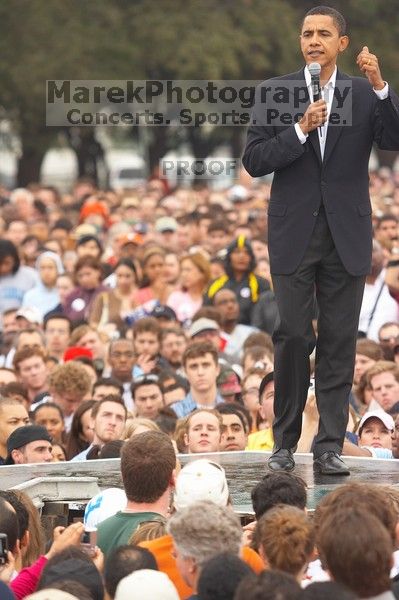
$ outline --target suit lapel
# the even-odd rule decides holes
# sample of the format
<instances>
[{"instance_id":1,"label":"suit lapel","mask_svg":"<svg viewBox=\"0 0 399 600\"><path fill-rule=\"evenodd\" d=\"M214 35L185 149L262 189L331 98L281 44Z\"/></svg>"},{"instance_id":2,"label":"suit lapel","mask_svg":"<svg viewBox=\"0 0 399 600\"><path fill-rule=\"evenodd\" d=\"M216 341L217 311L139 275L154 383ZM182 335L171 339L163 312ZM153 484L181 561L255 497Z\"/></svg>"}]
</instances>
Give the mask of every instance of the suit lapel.
<instances>
[{"instance_id":1,"label":"suit lapel","mask_svg":"<svg viewBox=\"0 0 399 600\"><path fill-rule=\"evenodd\" d=\"M352 92L351 79L346 75L337 71L336 82L327 133L326 143L324 151L323 164L325 164L329 159L346 123L349 125L352 117ZM334 114L339 114L340 125L335 125L331 123L331 119ZM343 96L346 100L342 100Z\"/></svg>"},{"instance_id":2,"label":"suit lapel","mask_svg":"<svg viewBox=\"0 0 399 600\"><path fill-rule=\"evenodd\" d=\"M308 134L308 138L315 152L319 162L320 166L322 165L322 160L319 140L317 128Z\"/></svg>"}]
</instances>

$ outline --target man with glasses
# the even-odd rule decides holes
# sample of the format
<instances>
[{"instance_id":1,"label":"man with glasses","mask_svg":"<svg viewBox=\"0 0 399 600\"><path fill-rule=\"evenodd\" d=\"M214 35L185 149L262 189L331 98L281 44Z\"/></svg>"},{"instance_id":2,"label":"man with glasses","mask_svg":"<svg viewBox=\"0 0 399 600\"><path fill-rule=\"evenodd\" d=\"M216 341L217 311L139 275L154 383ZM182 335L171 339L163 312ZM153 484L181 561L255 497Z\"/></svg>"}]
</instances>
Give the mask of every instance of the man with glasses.
<instances>
[{"instance_id":1,"label":"man with glasses","mask_svg":"<svg viewBox=\"0 0 399 600\"><path fill-rule=\"evenodd\" d=\"M122 337L121 339L111 342L109 349L109 354L108 361L111 368L111 372L110 377L118 381L123 387L123 398L125 405L128 410L132 410L133 406L133 401L131 391L132 375L133 367L135 363L135 355L132 341Z\"/></svg>"},{"instance_id":2,"label":"man with glasses","mask_svg":"<svg viewBox=\"0 0 399 600\"><path fill-rule=\"evenodd\" d=\"M164 404L163 394L159 382L159 377L155 374L148 374L140 376L134 380L131 389L135 409L135 413L137 417L145 418L155 420Z\"/></svg>"}]
</instances>

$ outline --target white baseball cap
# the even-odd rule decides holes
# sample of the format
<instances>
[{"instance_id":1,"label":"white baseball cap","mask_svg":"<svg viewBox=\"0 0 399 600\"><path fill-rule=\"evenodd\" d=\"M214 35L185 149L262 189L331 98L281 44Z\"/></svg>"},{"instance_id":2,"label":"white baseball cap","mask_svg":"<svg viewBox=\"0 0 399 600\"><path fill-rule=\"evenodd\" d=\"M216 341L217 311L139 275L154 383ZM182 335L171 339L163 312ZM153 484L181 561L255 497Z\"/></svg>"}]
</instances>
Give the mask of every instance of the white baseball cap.
<instances>
[{"instance_id":1,"label":"white baseball cap","mask_svg":"<svg viewBox=\"0 0 399 600\"><path fill-rule=\"evenodd\" d=\"M116 590L115 600L179 600L179 596L173 583L165 573L159 571L146 569L136 571L122 579L119 583Z\"/></svg>"},{"instance_id":2,"label":"white baseball cap","mask_svg":"<svg viewBox=\"0 0 399 600\"><path fill-rule=\"evenodd\" d=\"M393 419L391 415L382 410L376 410L370 411L365 413L360 421L358 431L360 431L368 419L372 418L376 418L380 420L389 431L393 431L395 428L395 424Z\"/></svg>"},{"instance_id":3,"label":"white baseball cap","mask_svg":"<svg viewBox=\"0 0 399 600\"><path fill-rule=\"evenodd\" d=\"M229 498L229 492L228 485L224 469L218 464L205 459L197 459L185 465L178 475L176 481L176 485L174 495L174 505L176 510L180 510L198 501L205 500L209 500L220 506L227 506Z\"/></svg>"},{"instance_id":4,"label":"white baseball cap","mask_svg":"<svg viewBox=\"0 0 399 600\"><path fill-rule=\"evenodd\" d=\"M50 588L42 590L31 595L24 597L28 600L78 600L76 596L70 594L70 593L61 590Z\"/></svg>"},{"instance_id":5,"label":"white baseball cap","mask_svg":"<svg viewBox=\"0 0 399 600\"><path fill-rule=\"evenodd\" d=\"M108 488L93 497L86 506L84 517L84 526L90 528L96 528L98 524L117 513L117 512L126 508L127 502L127 498L125 493L122 489L116 488Z\"/></svg>"},{"instance_id":6,"label":"white baseball cap","mask_svg":"<svg viewBox=\"0 0 399 600\"><path fill-rule=\"evenodd\" d=\"M15 317L18 318L22 317L26 319L29 323L35 324L42 325L43 319L41 312L37 308L33 307L20 307L16 313Z\"/></svg>"}]
</instances>

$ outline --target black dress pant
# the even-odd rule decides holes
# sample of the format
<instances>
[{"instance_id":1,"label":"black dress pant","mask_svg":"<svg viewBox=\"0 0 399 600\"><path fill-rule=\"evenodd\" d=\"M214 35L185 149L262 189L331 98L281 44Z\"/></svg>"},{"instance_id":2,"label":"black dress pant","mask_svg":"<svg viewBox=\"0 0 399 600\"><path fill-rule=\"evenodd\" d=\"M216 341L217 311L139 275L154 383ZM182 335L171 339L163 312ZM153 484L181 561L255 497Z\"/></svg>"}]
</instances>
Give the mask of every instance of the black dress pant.
<instances>
[{"instance_id":1,"label":"black dress pant","mask_svg":"<svg viewBox=\"0 0 399 600\"><path fill-rule=\"evenodd\" d=\"M314 446L314 458L329 450L341 453L347 425L349 406L348 398L352 384L359 317L365 281L365 276L352 276L345 269L334 245L323 206L318 214L311 239L301 264L292 275L271 275L279 311L279 318L273 336L275 351L275 399L274 404L275 420L273 426L275 448L294 449L300 437L302 424L302 415L307 398L310 374L310 364L309 357L316 345L315 387L317 405L320 417L319 427ZM312 324L312 319L315 293L319 310L317 341Z\"/></svg>"}]
</instances>

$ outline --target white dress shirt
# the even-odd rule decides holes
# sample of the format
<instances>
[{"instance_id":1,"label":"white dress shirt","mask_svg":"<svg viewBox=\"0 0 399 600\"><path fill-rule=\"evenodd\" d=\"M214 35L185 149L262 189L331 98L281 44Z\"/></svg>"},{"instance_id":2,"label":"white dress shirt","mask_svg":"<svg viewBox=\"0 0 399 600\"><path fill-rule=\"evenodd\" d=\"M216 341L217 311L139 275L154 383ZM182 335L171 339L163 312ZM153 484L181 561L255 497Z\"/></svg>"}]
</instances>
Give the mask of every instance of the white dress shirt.
<instances>
[{"instance_id":1,"label":"white dress shirt","mask_svg":"<svg viewBox=\"0 0 399 600\"><path fill-rule=\"evenodd\" d=\"M334 94L336 79L337 67L335 67L334 71L326 84L321 89L321 96L326 101L327 107L327 120L323 125L317 128L321 154L322 159L324 157L324 153L327 136L328 121L329 121ZM313 96L311 82L311 76L308 67L305 65L304 72L305 80L308 90L311 103L313 103ZM373 88L378 98L382 100L387 98L389 87L386 82L384 88L380 90L376 90ZM304 134L298 123L295 124L295 129L301 144L305 144L308 134Z\"/></svg>"}]
</instances>

